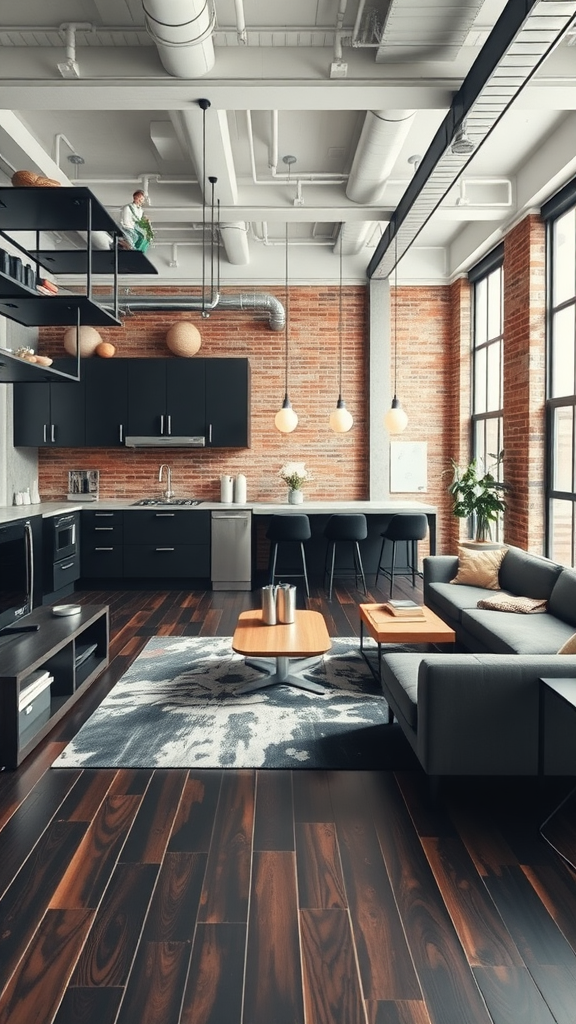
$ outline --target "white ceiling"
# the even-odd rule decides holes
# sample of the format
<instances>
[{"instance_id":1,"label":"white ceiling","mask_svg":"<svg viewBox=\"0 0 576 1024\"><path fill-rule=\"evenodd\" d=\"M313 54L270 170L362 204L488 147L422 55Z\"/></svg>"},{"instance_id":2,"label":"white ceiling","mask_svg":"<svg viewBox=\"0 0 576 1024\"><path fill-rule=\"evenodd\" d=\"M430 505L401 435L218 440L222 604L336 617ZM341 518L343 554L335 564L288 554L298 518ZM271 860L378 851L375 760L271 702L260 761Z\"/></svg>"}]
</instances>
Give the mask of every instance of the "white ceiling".
<instances>
[{"instance_id":1,"label":"white ceiling","mask_svg":"<svg viewBox=\"0 0 576 1024\"><path fill-rule=\"evenodd\" d=\"M156 242L148 254L167 284L198 283L201 271L202 188L200 97L211 101L206 116L206 174L217 174L221 225L234 225L220 245L222 282L241 285L273 284L285 278L285 224L289 224L291 282L337 281L339 259L333 248L344 224L346 281L363 281L376 246L419 164L409 158L424 157L462 84L507 4L502 0L284 0L214 0L214 68L196 78L168 74L146 26L142 0L2 0L0 20L0 179L8 183L13 168L28 168L89 186L115 217L136 188L147 182ZM400 281L448 281L481 257L522 214L538 205L576 172L576 31L572 23L559 42L466 165L459 180L416 235L399 267ZM345 194L367 111L414 112L404 140L398 142L372 201L354 201ZM65 60L65 24L81 24L74 34L78 78L64 79L56 66ZM200 0L164 0L167 22L189 4L201 7ZM572 15L576 4L541 0L541 8ZM85 159L78 168L69 162L71 148ZM288 179L284 155L296 156ZM362 17L352 46L360 2ZM273 169L275 130L277 167Z\"/></svg>"}]
</instances>

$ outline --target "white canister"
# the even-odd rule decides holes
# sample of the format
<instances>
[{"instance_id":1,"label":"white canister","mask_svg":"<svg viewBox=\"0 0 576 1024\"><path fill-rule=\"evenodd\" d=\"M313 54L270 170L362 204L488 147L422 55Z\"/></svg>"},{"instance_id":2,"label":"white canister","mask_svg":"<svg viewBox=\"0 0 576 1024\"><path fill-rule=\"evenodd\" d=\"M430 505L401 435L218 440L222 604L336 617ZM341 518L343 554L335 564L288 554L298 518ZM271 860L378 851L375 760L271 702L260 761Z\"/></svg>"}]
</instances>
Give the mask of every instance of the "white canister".
<instances>
[{"instance_id":1,"label":"white canister","mask_svg":"<svg viewBox=\"0 0 576 1024\"><path fill-rule=\"evenodd\" d=\"M235 477L234 486L234 503L241 504L245 504L247 500L247 485L246 476L243 474L239 474Z\"/></svg>"},{"instance_id":2,"label":"white canister","mask_svg":"<svg viewBox=\"0 0 576 1024\"><path fill-rule=\"evenodd\" d=\"M234 499L233 497L234 487L234 481L232 476L227 474L220 475L220 500L224 503L232 503Z\"/></svg>"}]
</instances>

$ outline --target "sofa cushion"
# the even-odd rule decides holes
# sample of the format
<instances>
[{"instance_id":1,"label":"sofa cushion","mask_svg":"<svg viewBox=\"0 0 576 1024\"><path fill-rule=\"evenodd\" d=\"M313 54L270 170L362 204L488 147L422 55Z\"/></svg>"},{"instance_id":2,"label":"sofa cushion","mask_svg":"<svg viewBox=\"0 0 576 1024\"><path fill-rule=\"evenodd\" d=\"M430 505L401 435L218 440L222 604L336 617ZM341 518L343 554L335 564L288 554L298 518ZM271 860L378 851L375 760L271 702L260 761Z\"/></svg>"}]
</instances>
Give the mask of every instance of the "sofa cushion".
<instances>
[{"instance_id":1,"label":"sofa cushion","mask_svg":"<svg viewBox=\"0 0 576 1024\"><path fill-rule=\"evenodd\" d=\"M560 573L554 585L549 601L549 609L552 614L573 626L576 626L576 572L572 569L564 568Z\"/></svg>"},{"instance_id":2,"label":"sofa cushion","mask_svg":"<svg viewBox=\"0 0 576 1024\"><path fill-rule=\"evenodd\" d=\"M485 550L479 550L469 549L459 546L458 551L458 570L456 575L450 582L454 584L474 586L492 590L501 589L498 576L499 568L506 552L505 548Z\"/></svg>"},{"instance_id":3,"label":"sofa cushion","mask_svg":"<svg viewBox=\"0 0 576 1024\"><path fill-rule=\"evenodd\" d=\"M554 586L562 570L561 566L540 556L529 553L511 545L506 551L499 572L499 579L500 587L516 595L549 600Z\"/></svg>"},{"instance_id":4,"label":"sofa cushion","mask_svg":"<svg viewBox=\"0 0 576 1024\"><path fill-rule=\"evenodd\" d=\"M513 595L509 595L498 594L479 600L477 607L488 610L504 611L522 614L529 614L544 613L547 609L547 604L546 600Z\"/></svg>"},{"instance_id":5,"label":"sofa cushion","mask_svg":"<svg viewBox=\"0 0 576 1024\"><path fill-rule=\"evenodd\" d=\"M388 691L395 701L402 716L414 731L417 727L417 705L418 671L422 658L422 653L401 652L382 655L382 675L384 686L384 692Z\"/></svg>"},{"instance_id":6,"label":"sofa cushion","mask_svg":"<svg viewBox=\"0 0 576 1024\"><path fill-rule=\"evenodd\" d=\"M462 625L471 635L479 640L483 646L495 654L556 654L572 633L570 627L547 612L533 616L526 616L508 612L496 612L488 610L477 609L462 611Z\"/></svg>"},{"instance_id":7,"label":"sofa cushion","mask_svg":"<svg viewBox=\"0 0 576 1024\"><path fill-rule=\"evenodd\" d=\"M576 632L565 642L558 652L560 654L576 654Z\"/></svg>"},{"instance_id":8,"label":"sofa cushion","mask_svg":"<svg viewBox=\"0 0 576 1024\"><path fill-rule=\"evenodd\" d=\"M486 597L487 592L484 588L462 585L454 586L450 583L431 583L428 588L429 598L433 600L435 606L443 613L460 622L463 609L477 608L478 601ZM497 596L512 596L499 591Z\"/></svg>"}]
</instances>

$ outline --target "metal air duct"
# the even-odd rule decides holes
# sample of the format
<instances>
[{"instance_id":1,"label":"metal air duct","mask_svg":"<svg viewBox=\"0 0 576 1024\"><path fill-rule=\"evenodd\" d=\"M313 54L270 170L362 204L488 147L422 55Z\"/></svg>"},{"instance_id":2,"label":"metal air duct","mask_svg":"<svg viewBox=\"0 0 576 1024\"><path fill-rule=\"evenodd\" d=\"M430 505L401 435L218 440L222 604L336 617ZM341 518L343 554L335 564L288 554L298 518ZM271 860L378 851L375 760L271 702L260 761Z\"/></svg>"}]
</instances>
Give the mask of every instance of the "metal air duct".
<instances>
[{"instance_id":1,"label":"metal air duct","mask_svg":"<svg viewBox=\"0 0 576 1024\"><path fill-rule=\"evenodd\" d=\"M275 332L283 331L285 326L285 309L281 302L271 294L254 292L235 295L217 295L215 302L206 308L210 311L249 311L265 313L268 317L270 329ZM125 313L154 310L169 311L203 311L202 296L161 296L149 295L140 295L119 296L118 302L120 311ZM114 295L99 295L95 297L99 304L106 307L114 305Z\"/></svg>"},{"instance_id":2,"label":"metal air duct","mask_svg":"<svg viewBox=\"0 0 576 1024\"><path fill-rule=\"evenodd\" d=\"M239 222L226 222L220 224L220 233L225 249L227 258L229 263L235 265L247 265L250 261L247 232L248 234L248 225L243 221Z\"/></svg>"},{"instance_id":3,"label":"metal air duct","mask_svg":"<svg viewBox=\"0 0 576 1024\"><path fill-rule=\"evenodd\" d=\"M411 127L416 110L383 110L367 112L346 189L346 196L358 204L373 204L379 202L387 181Z\"/></svg>"},{"instance_id":4,"label":"metal air duct","mask_svg":"<svg viewBox=\"0 0 576 1024\"><path fill-rule=\"evenodd\" d=\"M201 77L211 70L215 62L213 39L214 20L207 0L142 0L147 29L156 44L161 62L168 74L184 79Z\"/></svg>"}]
</instances>

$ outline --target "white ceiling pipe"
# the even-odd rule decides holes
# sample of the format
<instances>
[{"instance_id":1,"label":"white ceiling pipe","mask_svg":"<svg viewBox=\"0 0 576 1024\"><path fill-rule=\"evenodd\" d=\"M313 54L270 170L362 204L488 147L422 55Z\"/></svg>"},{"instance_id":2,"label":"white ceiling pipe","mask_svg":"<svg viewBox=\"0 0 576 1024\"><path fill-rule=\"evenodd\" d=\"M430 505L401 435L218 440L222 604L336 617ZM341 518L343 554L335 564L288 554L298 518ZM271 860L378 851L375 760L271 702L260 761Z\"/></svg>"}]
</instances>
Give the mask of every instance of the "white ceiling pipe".
<instances>
[{"instance_id":1,"label":"white ceiling pipe","mask_svg":"<svg viewBox=\"0 0 576 1024\"><path fill-rule=\"evenodd\" d=\"M213 39L214 17L206 0L143 0L143 7L148 31L156 44L161 62L168 73L178 78L196 78L204 75L213 68L215 61Z\"/></svg>"},{"instance_id":2,"label":"white ceiling pipe","mask_svg":"<svg viewBox=\"0 0 576 1024\"><path fill-rule=\"evenodd\" d=\"M279 141L279 111L274 109L271 113L271 123L272 135L270 149L269 166L273 178L278 181L295 182L313 180L324 182L342 183L347 180L347 176L335 173L318 173L311 176L277 172ZM247 125L250 138L251 152L253 152L253 144L252 125L250 111L248 111ZM255 183L264 184L265 182L258 182L254 179Z\"/></svg>"},{"instance_id":3,"label":"white ceiling pipe","mask_svg":"<svg viewBox=\"0 0 576 1024\"><path fill-rule=\"evenodd\" d=\"M250 261L247 233L248 229L246 223L242 222L228 222L220 224L220 233L226 252L227 258L229 263L235 265L247 265Z\"/></svg>"},{"instance_id":4,"label":"white ceiling pipe","mask_svg":"<svg viewBox=\"0 0 576 1024\"><path fill-rule=\"evenodd\" d=\"M235 7L237 27L237 36L240 43L245 44L247 43L246 27L243 5L243 0L235 0Z\"/></svg>"},{"instance_id":5,"label":"white ceiling pipe","mask_svg":"<svg viewBox=\"0 0 576 1024\"><path fill-rule=\"evenodd\" d=\"M373 204L379 201L389 176L406 139L415 116L416 110L384 110L367 112L346 188L346 196L353 201L362 204Z\"/></svg>"},{"instance_id":6,"label":"white ceiling pipe","mask_svg":"<svg viewBox=\"0 0 576 1024\"><path fill-rule=\"evenodd\" d=\"M254 138L251 117L251 110L246 110L246 118L251 165L252 179L255 184L264 186L271 185L277 186L278 182L291 183L295 184L300 181L310 185L324 185L328 182L333 183L344 183L347 179L347 175L319 174L290 175L288 174L274 174L270 180L265 180L259 179L257 175L254 142Z\"/></svg>"}]
</instances>

